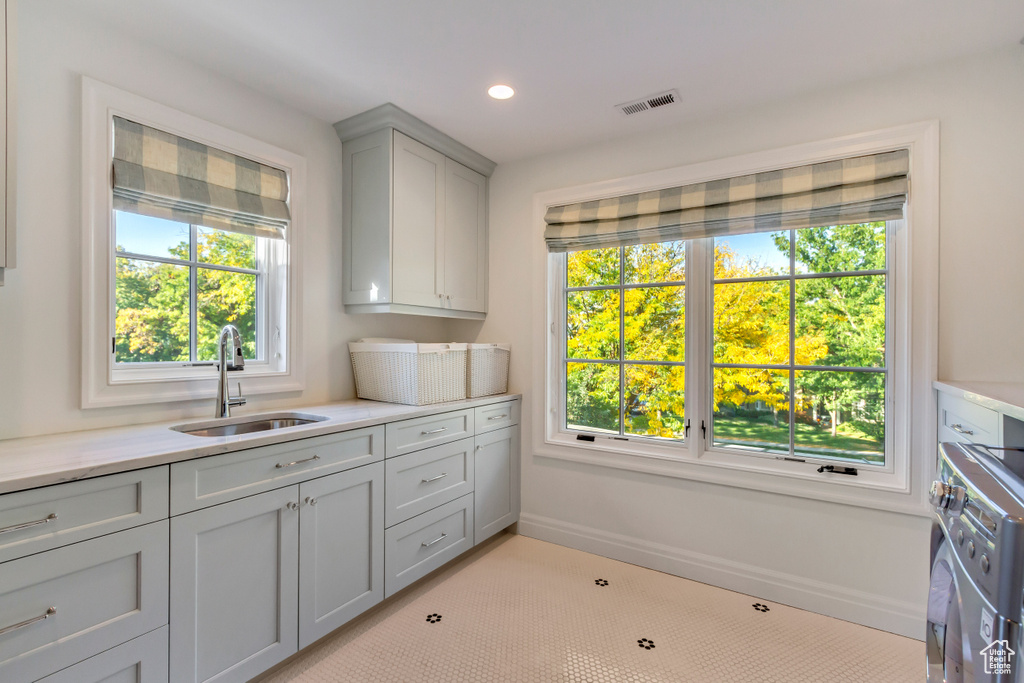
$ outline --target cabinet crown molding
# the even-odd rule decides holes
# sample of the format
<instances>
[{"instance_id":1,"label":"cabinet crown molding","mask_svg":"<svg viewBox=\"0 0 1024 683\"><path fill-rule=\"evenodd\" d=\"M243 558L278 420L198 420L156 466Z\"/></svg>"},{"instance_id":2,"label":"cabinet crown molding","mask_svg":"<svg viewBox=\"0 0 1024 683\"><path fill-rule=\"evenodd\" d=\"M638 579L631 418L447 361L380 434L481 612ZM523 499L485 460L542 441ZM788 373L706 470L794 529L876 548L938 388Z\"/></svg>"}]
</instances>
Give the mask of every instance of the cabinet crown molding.
<instances>
[{"instance_id":1,"label":"cabinet crown molding","mask_svg":"<svg viewBox=\"0 0 1024 683\"><path fill-rule=\"evenodd\" d=\"M496 163L391 103L387 103L333 124L342 143L385 128L393 128L436 150L486 177L490 177L496 167Z\"/></svg>"}]
</instances>

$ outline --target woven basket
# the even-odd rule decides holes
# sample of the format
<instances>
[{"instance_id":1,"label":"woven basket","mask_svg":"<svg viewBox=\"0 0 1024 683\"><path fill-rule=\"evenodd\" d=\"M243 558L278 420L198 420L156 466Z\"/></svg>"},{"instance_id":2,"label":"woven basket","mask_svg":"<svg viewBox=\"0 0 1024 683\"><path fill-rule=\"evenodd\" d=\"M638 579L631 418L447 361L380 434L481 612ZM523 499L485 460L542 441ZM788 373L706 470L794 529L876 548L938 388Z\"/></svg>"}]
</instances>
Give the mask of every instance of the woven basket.
<instances>
[{"instance_id":1,"label":"woven basket","mask_svg":"<svg viewBox=\"0 0 1024 683\"><path fill-rule=\"evenodd\" d=\"M467 396L471 398L506 393L508 384L508 376L510 357L510 344L468 344Z\"/></svg>"},{"instance_id":2,"label":"woven basket","mask_svg":"<svg viewBox=\"0 0 1024 683\"><path fill-rule=\"evenodd\" d=\"M358 398L412 405L421 405L466 399L467 344L422 344L401 340L365 340L349 343Z\"/></svg>"}]
</instances>

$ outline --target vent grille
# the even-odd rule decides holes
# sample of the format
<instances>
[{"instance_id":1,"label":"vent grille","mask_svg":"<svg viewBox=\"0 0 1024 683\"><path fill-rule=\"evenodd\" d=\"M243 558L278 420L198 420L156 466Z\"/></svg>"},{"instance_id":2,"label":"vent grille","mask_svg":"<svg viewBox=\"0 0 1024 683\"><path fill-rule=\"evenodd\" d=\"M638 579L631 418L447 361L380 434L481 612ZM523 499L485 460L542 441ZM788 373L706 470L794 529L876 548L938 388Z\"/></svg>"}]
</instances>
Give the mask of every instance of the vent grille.
<instances>
[{"instance_id":1,"label":"vent grille","mask_svg":"<svg viewBox=\"0 0 1024 683\"><path fill-rule=\"evenodd\" d=\"M677 90L671 90L634 101L617 105L617 107L623 114L628 116L646 111L652 109L678 103L679 97Z\"/></svg>"}]
</instances>

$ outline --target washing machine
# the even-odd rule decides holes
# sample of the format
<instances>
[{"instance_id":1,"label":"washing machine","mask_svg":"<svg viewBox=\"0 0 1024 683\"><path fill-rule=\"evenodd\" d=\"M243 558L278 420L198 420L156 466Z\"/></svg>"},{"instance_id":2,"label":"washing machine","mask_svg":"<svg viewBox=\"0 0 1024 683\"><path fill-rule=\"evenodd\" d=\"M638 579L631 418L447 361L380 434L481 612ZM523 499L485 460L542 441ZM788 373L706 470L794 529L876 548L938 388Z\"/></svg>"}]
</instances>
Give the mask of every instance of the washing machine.
<instances>
[{"instance_id":1,"label":"washing machine","mask_svg":"<svg viewBox=\"0 0 1024 683\"><path fill-rule=\"evenodd\" d=\"M1021 618L1024 595L1024 483L985 448L969 444L945 443L940 445L939 479L932 486L930 499L936 510L931 546L931 571L926 635L927 683L1024 683Z\"/></svg>"}]
</instances>

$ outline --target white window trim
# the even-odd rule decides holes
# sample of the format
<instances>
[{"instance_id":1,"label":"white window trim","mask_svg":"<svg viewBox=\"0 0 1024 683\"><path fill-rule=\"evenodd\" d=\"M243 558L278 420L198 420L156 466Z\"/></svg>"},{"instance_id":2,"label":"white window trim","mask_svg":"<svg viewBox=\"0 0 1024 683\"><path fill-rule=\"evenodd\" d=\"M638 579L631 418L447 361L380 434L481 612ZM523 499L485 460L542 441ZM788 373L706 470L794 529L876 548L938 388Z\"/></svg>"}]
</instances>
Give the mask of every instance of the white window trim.
<instances>
[{"instance_id":1,"label":"white window trim","mask_svg":"<svg viewBox=\"0 0 1024 683\"><path fill-rule=\"evenodd\" d=\"M893 312L895 347L887 364L898 392L892 396L892 427L887 435L888 465L884 468L859 467L858 477L820 474L809 464L762 458L704 447L700 432L700 416L709 424L710 405L696 406L697 421L692 413L690 436L685 447L654 443L622 442L599 438L592 443L580 442L561 427L561 327L564 315L560 303L564 259L549 254L538 239L537 272L547 274L534 292L539 321L534 352L546 361L535 365L534 383L539 401L535 401L534 453L538 456L808 498L922 515L931 514L925 498L935 467L935 400L931 385L937 375L937 289L938 285L939 129L937 120L910 125L540 193L534 196L533 216L535 228L542 233L547 207L701 182L901 148L910 149L912 193L905 222L897 228L897 262L892 264L893 304L907 308ZM687 313L706 314L707 284L690 281L687 286ZM687 390L708 399L709 369L687 366ZM687 333L687 345L709 343L699 335Z\"/></svg>"},{"instance_id":2,"label":"white window trim","mask_svg":"<svg viewBox=\"0 0 1024 683\"><path fill-rule=\"evenodd\" d=\"M290 179L290 222L285 241L268 249L279 266L271 270L280 279L266 291L285 293L266 302L270 318L267 333L266 362L247 364L245 372L231 379L242 381L245 395L301 391L305 386L303 366L299 361L303 347L301 333L301 242L304 214L306 159L245 135L83 76L82 85L82 408L209 399L217 395L217 373L214 367L180 367L114 368L111 341L114 316L113 277L114 244L111 175L113 116L120 116L286 170ZM280 339L276 339L276 320L284 321Z\"/></svg>"}]
</instances>

